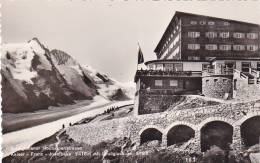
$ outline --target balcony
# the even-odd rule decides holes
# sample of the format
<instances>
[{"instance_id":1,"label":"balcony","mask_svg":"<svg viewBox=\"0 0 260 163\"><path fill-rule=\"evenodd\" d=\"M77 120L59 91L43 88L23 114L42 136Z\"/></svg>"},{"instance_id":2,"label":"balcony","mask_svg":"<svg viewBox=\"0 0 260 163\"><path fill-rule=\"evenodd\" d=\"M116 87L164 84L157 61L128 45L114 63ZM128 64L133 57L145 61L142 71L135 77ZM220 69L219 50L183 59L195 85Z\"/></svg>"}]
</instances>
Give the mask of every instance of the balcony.
<instances>
[{"instance_id":1,"label":"balcony","mask_svg":"<svg viewBox=\"0 0 260 163\"><path fill-rule=\"evenodd\" d=\"M165 70L167 71L159 70L137 70L136 75L136 77L146 76L161 77L201 77L202 74L201 71L175 71L167 70L169 71Z\"/></svg>"},{"instance_id":2,"label":"balcony","mask_svg":"<svg viewBox=\"0 0 260 163\"><path fill-rule=\"evenodd\" d=\"M222 68L216 69L208 68L204 70L203 69L202 76L207 76L222 75L233 75L234 71L234 69L232 68Z\"/></svg>"}]
</instances>

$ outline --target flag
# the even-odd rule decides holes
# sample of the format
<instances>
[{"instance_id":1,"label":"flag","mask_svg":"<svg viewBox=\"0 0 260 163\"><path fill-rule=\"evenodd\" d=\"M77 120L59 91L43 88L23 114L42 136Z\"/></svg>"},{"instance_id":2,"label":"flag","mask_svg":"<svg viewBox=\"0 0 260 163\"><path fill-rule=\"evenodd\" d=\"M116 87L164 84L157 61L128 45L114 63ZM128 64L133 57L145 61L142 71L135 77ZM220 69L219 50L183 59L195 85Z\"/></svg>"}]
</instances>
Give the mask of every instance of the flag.
<instances>
[{"instance_id":1,"label":"flag","mask_svg":"<svg viewBox=\"0 0 260 163\"><path fill-rule=\"evenodd\" d=\"M144 59L143 54L140 47L139 46L138 57L138 64L140 64L144 62Z\"/></svg>"}]
</instances>

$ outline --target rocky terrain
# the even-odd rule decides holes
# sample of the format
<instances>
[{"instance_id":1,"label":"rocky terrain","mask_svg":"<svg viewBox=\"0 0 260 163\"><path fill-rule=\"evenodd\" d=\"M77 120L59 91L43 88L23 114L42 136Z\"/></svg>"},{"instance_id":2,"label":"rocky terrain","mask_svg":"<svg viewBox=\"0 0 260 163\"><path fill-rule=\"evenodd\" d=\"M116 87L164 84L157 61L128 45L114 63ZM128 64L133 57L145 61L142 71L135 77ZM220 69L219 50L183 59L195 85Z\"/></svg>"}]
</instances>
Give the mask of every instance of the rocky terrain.
<instances>
[{"instance_id":1,"label":"rocky terrain","mask_svg":"<svg viewBox=\"0 0 260 163\"><path fill-rule=\"evenodd\" d=\"M2 109L3 113L20 113L48 109L49 106L58 106L72 104L79 100L92 100L96 95L100 95L104 98L110 100L124 100L129 99L134 89L132 86L127 86L112 79L88 66L82 66L68 54L59 50L51 50L45 47L37 38L34 38L26 43L12 44L4 44L2 50L3 52L1 58L2 66L1 64L2 86Z\"/></svg>"}]
</instances>

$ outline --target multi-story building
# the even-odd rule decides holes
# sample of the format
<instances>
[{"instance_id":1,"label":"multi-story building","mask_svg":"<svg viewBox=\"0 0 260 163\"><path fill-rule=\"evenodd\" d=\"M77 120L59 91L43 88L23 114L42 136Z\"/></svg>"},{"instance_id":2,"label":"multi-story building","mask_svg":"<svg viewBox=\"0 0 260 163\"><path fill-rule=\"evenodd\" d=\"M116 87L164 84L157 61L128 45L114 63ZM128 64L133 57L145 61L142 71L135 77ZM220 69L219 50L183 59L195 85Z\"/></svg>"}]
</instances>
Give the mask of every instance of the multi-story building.
<instances>
[{"instance_id":1,"label":"multi-story building","mask_svg":"<svg viewBox=\"0 0 260 163\"><path fill-rule=\"evenodd\" d=\"M174 101L174 95L183 94L199 94L211 97L228 99L235 98L239 99L249 94L244 92L251 92L250 95L260 95L259 73L260 69L260 25L232 20L231 20L180 12L176 12L154 51L158 59L146 62L147 70L139 70L136 72L135 81L137 83L136 104L139 114L158 112L162 111L169 107L171 102L166 101Z\"/></svg>"}]
</instances>

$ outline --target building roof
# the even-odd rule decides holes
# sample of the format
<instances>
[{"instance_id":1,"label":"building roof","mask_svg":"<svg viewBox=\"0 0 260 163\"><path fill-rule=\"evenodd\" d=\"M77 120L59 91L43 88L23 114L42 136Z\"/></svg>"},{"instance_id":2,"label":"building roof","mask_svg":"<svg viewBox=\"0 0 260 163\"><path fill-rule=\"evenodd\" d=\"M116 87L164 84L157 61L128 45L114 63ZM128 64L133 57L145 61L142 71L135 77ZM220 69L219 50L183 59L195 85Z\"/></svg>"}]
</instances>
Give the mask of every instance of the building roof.
<instances>
[{"instance_id":1,"label":"building roof","mask_svg":"<svg viewBox=\"0 0 260 163\"><path fill-rule=\"evenodd\" d=\"M206 19L216 19L224 21L239 23L245 24L253 26L260 28L260 25L258 24L251 23L247 22L239 21L237 20L227 19L216 17L201 15L197 14L189 13L184 12L176 11L174 15L166 29L162 37L156 47L154 51L155 52L159 52L160 47L163 42L163 39L164 41L166 36L167 38L167 33L172 31L170 31L170 26L172 26L172 25L176 19L178 19L182 16L191 16L202 17Z\"/></svg>"}]
</instances>

